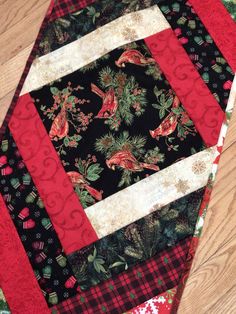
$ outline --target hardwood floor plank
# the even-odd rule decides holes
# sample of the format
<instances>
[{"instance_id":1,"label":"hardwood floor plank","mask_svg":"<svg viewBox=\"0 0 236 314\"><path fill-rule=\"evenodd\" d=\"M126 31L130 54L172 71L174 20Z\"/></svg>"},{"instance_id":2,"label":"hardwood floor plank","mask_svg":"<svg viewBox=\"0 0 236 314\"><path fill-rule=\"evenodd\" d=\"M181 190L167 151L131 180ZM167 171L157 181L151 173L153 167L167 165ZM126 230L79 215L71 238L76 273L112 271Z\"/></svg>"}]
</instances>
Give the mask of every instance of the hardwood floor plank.
<instances>
[{"instance_id":1,"label":"hardwood floor plank","mask_svg":"<svg viewBox=\"0 0 236 314\"><path fill-rule=\"evenodd\" d=\"M0 75L0 98L2 98L12 90L15 89L18 83L24 68L26 62L31 50L32 50L33 44L22 50L14 57L9 60L1 66Z\"/></svg>"},{"instance_id":2,"label":"hardwood floor plank","mask_svg":"<svg viewBox=\"0 0 236 314\"><path fill-rule=\"evenodd\" d=\"M0 63L3 64L13 58L24 49L34 42L36 36L38 32L44 16L48 7L48 1L42 1L38 1L35 5L31 10L29 14L22 14L22 19L9 28L5 31L0 34ZM38 4L42 2L41 5ZM1 6L0 11L1 13Z\"/></svg>"},{"instance_id":3,"label":"hardwood floor plank","mask_svg":"<svg viewBox=\"0 0 236 314\"><path fill-rule=\"evenodd\" d=\"M221 157L218 174L214 186L209 208L207 214L202 236L188 281L181 302L178 312L182 314L193 313L201 314L216 313L236 313L235 308L235 304L236 294L231 294L236 288L236 140L235 130L236 118L236 111L234 111L226 139L224 150Z\"/></svg>"},{"instance_id":4,"label":"hardwood floor plank","mask_svg":"<svg viewBox=\"0 0 236 314\"><path fill-rule=\"evenodd\" d=\"M0 3L1 20L0 29L0 34L4 33L7 30L11 27L14 27L17 23L22 21L22 20L25 16L30 15L34 12L37 11L40 6L45 5L46 8L49 3L50 2L47 0L16 0L12 1L6 0L2 0Z\"/></svg>"}]
</instances>

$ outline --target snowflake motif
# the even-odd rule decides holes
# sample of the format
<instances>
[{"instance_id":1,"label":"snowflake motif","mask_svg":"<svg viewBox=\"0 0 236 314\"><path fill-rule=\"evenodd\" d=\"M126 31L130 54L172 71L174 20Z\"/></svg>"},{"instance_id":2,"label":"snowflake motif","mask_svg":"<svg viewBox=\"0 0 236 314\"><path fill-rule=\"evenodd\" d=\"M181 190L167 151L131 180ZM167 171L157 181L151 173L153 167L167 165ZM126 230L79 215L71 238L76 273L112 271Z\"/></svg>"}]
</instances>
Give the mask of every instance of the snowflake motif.
<instances>
[{"instance_id":1,"label":"snowflake motif","mask_svg":"<svg viewBox=\"0 0 236 314\"><path fill-rule=\"evenodd\" d=\"M206 169L206 165L204 161L198 160L194 162L192 166L192 169L193 173L197 175L200 174L204 173Z\"/></svg>"},{"instance_id":2,"label":"snowflake motif","mask_svg":"<svg viewBox=\"0 0 236 314\"><path fill-rule=\"evenodd\" d=\"M134 22L138 22L141 23L143 18L142 17L141 13L140 15L139 12L134 12L133 16L132 14L132 19Z\"/></svg>"},{"instance_id":3,"label":"snowflake motif","mask_svg":"<svg viewBox=\"0 0 236 314\"><path fill-rule=\"evenodd\" d=\"M175 185L176 189L178 193L182 193L185 194L189 188L188 181L189 180L183 180L179 179L177 183Z\"/></svg>"},{"instance_id":4,"label":"snowflake motif","mask_svg":"<svg viewBox=\"0 0 236 314\"><path fill-rule=\"evenodd\" d=\"M162 187L168 188L171 184L171 182L167 180L165 180L162 185L164 186Z\"/></svg>"},{"instance_id":5,"label":"snowflake motif","mask_svg":"<svg viewBox=\"0 0 236 314\"><path fill-rule=\"evenodd\" d=\"M137 36L136 33L137 32L133 29L126 27L122 33L124 39L128 41L134 41Z\"/></svg>"}]
</instances>

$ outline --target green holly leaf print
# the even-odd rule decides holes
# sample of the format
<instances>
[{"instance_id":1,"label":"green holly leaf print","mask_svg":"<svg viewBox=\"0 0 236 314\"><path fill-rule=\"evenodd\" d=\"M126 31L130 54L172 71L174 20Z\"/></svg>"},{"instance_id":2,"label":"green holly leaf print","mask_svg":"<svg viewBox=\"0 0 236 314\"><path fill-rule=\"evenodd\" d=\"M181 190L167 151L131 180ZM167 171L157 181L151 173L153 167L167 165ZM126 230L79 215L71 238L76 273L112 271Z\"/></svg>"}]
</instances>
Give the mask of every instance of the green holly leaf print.
<instances>
[{"instance_id":1,"label":"green holly leaf print","mask_svg":"<svg viewBox=\"0 0 236 314\"><path fill-rule=\"evenodd\" d=\"M85 165L83 163L82 159L78 159L76 165L76 166L78 169L79 173L84 174L85 172Z\"/></svg>"},{"instance_id":2,"label":"green holly leaf print","mask_svg":"<svg viewBox=\"0 0 236 314\"><path fill-rule=\"evenodd\" d=\"M176 115L180 115L183 111L184 110L180 107L178 108L172 108L172 112L176 114Z\"/></svg>"},{"instance_id":3,"label":"green holly leaf print","mask_svg":"<svg viewBox=\"0 0 236 314\"><path fill-rule=\"evenodd\" d=\"M69 138L67 137L65 137L63 141L66 148L67 147L69 146Z\"/></svg>"},{"instance_id":4,"label":"green holly leaf print","mask_svg":"<svg viewBox=\"0 0 236 314\"><path fill-rule=\"evenodd\" d=\"M163 93L163 89L160 89L160 91L156 85L154 88L154 93L157 99L158 99L159 96Z\"/></svg>"},{"instance_id":5,"label":"green holly leaf print","mask_svg":"<svg viewBox=\"0 0 236 314\"><path fill-rule=\"evenodd\" d=\"M58 88L54 87L51 87L50 90L53 95L58 95L59 91L60 92Z\"/></svg>"},{"instance_id":6,"label":"green holly leaf print","mask_svg":"<svg viewBox=\"0 0 236 314\"><path fill-rule=\"evenodd\" d=\"M87 168L87 172L86 179L88 179L90 181L95 181L99 179L100 178L100 174L103 170L97 162L96 164L94 164L90 165L88 169Z\"/></svg>"},{"instance_id":7,"label":"green holly leaf print","mask_svg":"<svg viewBox=\"0 0 236 314\"><path fill-rule=\"evenodd\" d=\"M77 188L76 186L75 191L79 197L81 204L83 208L86 208L91 205L95 203L95 201L92 196L88 193L89 192L85 190L81 190L78 186Z\"/></svg>"}]
</instances>

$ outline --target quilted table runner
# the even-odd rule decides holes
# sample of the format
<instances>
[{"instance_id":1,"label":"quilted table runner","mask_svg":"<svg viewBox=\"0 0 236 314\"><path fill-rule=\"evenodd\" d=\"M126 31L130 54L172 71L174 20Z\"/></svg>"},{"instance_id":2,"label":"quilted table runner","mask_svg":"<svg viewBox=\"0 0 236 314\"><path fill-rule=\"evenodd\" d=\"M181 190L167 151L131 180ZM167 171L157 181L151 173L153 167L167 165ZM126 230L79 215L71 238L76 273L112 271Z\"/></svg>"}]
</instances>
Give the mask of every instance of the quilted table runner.
<instances>
[{"instance_id":1,"label":"quilted table runner","mask_svg":"<svg viewBox=\"0 0 236 314\"><path fill-rule=\"evenodd\" d=\"M1 237L0 294L0 313L64 314L75 313L95 314L99 313L128 314L176 313L201 233L214 180L229 121L236 99L236 44L235 1L205 0L56 0L51 3L7 114L0 110L0 120L4 120L0 130L0 233Z\"/></svg>"}]
</instances>

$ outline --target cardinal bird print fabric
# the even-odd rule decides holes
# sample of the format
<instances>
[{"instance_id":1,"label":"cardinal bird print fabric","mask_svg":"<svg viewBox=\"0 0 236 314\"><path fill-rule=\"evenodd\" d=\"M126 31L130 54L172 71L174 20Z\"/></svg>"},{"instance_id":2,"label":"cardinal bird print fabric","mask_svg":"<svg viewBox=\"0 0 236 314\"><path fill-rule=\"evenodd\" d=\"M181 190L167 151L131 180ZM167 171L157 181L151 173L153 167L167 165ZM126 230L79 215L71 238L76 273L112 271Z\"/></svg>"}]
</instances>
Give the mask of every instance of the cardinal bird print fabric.
<instances>
[{"instance_id":1,"label":"cardinal bird print fabric","mask_svg":"<svg viewBox=\"0 0 236 314\"><path fill-rule=\"evenodd\" d=\"M34 103L47 130L48 134L79 197L85 207L95 203L136 182L170 165L177 160L191 155L193 151L198 152L204 148L204 144L191 119L155 61L142 40L119 48L56 82L31 93ZM81 152L78 159L78 150ZM83 86L78 84L83 81Z\"/></svg>"},{"instance_id":2,"label":"cardinal bird print fabric","mask_svg":"<svg viewBox=\"0 0 236 314\"><path fill-rule=\"evenodd\" d=\"M0 267L0 313L40 313L67 314L71 313L154 314L176 313L201 233L226 132L236 99L235 60L235 38L236 27L232 1L208 0L177 0L172 2L164 0L80 0L52 0L14 98L6 116L0 107L0 115L3 123L0 129L0 230L4 247L0 252L2 263Z\"/></svg>"}]
</instances>

